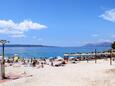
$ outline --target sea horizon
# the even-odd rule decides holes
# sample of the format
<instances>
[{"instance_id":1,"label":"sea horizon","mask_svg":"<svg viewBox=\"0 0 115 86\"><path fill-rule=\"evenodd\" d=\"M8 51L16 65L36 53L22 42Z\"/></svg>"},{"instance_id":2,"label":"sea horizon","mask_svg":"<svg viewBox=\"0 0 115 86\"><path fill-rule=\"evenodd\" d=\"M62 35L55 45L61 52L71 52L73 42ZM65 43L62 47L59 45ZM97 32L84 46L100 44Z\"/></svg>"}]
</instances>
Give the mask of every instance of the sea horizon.
<instances>
[{"instance_id":1,"label":"sea horizon","mask_svg":"<svg viewBox=\"0 0 115 86\"><path fill-rule=\"evenodd\" d=\"M18 47L14 46L16 47L5 47L5 56L8 57L13 57L16 53L19 57L26 58L44 58L55 57L59 56L63 57L65 53L74 53L81 52L79 53L87 52L85 53L90 52L94 52L96 48L97 52L101 52L109 50L111 47ZM2 46L0 49L0 50L1 51L3 51L2 50ZM1 52L0 51L0 54L1 56Z\"/></svg>"}]
</instances>

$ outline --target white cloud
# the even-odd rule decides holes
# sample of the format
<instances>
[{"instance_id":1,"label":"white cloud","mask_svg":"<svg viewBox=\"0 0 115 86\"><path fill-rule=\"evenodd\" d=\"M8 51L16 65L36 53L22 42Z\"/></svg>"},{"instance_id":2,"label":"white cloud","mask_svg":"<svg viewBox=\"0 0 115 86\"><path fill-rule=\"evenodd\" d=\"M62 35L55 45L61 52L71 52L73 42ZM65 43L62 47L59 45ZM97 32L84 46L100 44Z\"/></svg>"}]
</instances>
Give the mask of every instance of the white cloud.
<instances>
[{"instance_id":1,"label":"white cloud","mask_svg":"<svg viewBox=\"0 0 115 86\"><path fill-rule=\"evenodd\" d=\"M99 43L106 42L112 42L112 40L108 39L100 39L96 41Z\"/></svg>"},{"instance_id":2,"label":"white cloud","mask_svg":"<svg viewBox=\"0 0 115 86\"><path fill-rule=\"evenodd\" d=\"M98 44L106 42L112 43L113 41L109 39L99 39L92 41L90 41L80 42L84 44L89 44L89 43L93 44L97 43L95 44Z\"/></svg>"},{"instance_id":3,"label":"white cloud","mask_svg":"<svg viewBox=\"0 0 115 86\"><path fill-rule=\"evenodd\" d=\"M38 24L40 23L35 23L29 20L25 20L19 23L16 23L11 20L0 20L0 33L3 34L7 34L12 36L13 37L24 37L25 36L24 33L31 29L32 30L40 30L48 27L46 25Z\"/></svg>"},{"instance_id":4,"label":"white cloud","mask_svg":"<svg viewBox=\"0 0 115 86\"><path fill-rule=\"evenodd\" d=\"M33 36L33 39L37 39L37 36Z\"/></svg>"},{"instance_id":5,"label":"white cloud","mask_svg":"<svg viewBox=\"0 0 115 86\"><path fill-rule=\"evenodd\" d=\"M98 37L100 35L98 34L92 34L93 37Z\"/></svg>"},{"instance_id":6,"label":"white cloud","mask_svg":"<svg viewBox=\"0 0 115 86\"><path fill-rule=\"evenodd\" d=\"M38 41L43 41L43 39L42 38L38 38Z\"/></svg>"},{"instance_id":7,"label":"white cloud","mask_svg":"<svg viewBox=\"0 0 115 86\"><path fill-rule=\"evenodd\" d=\"M36 37L38 36L33 36L33 39L40 41L43 41L43 39L41 38Z\"/></svg>"},{"instance_id":8,"label":"white cloud","mask_svg":"<svg viewBox=\"0 0 115 86\"><path fill-rule=\"evenodd\" d=\"M16 37L14 38L21 37L27 37L25 35L21 34L17 35L18 34L15 35L10 36L12 37Z\"/></svg>"},{"instance_id":9,"label":"white cloud","mask_svg":"<svg viewBox=\"0 0 115 86\"><path fill-rule=\"evenodd\" d=\"M104 11L106 12L98 17L100 17L106 20L113 22L115 22L115 8L110 10Z\"/></svg>"},{"instance_id":10,"label":"white cloud","mask_svg":"<svg viewBox=\"0 0 115 86\"><path fill-rule=\"evenodd\" d=\"M112 37L115 38L115 34L113 34Z\"/></svg>"}]
</instances>

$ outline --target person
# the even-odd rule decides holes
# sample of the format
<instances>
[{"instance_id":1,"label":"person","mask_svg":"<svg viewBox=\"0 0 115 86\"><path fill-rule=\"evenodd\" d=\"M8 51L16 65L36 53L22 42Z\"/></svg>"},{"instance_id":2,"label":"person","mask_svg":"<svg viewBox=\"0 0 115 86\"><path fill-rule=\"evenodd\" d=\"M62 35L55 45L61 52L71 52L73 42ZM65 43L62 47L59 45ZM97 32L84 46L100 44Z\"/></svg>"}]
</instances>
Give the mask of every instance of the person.
<instances>
[{"instance_id":1,"label":"person","mask_svg":"<svg viewBox=\"0 0 115 86\"><path fill-rule=\"evenodd\" d=\"M45 63L41 62L41 67L44 68L44 64Z\"/></svg>"},{"instance_id":2,"label":"person","mask_svg":"<svg viewBox=\"0 0 115 86\"><path fill-rule=\"evenodd\" d=\"M62 65L63 67L66 63L65 59L62 63Z\"/></svg>"},{"instance_id":3,"label":"person","mask_svg":"<svg viewBox=\"0 0 115 86\"><path fill-rule=\"evenodd\" d=\"M89 61L89 58L87 56L86 60L88 64Z\"/></svg>"},{"instance_id":4,"label":"person","mask_svg":"<svg viewBox=\"0 0 115 86\"><path fill-rule=\"evenodd\" d=\"M53 61L52 59L51 62L51 66L54 66Z\"/></svg>"},{"instance_id":5,"label":"person","mask_svg":"<svg viewBox=\"0 0 115 86\"><path fill-rule=\"evenodd\" d=\"M8 58L7 63L10 63L10 60Z\"/></svg>"},{"instance_id":6,"label":"person","mask_svg":"<svg viewBox=\"0 0 115 86\"><path fill-rule=\"evenodd\" d=\"M30 62L32 63L33 59L31 57L30 61L31 60Z\"/></svg>"},{"instance_id":7,"label":"person","mask_svg":"<svg viewBox=\"0 0 115 86\"><path fill-rule=\"evenodd\" d=\"M33 60L32 66L35 67L36 67L37 61L35 60Z\"/></svg>"}]
</instances>

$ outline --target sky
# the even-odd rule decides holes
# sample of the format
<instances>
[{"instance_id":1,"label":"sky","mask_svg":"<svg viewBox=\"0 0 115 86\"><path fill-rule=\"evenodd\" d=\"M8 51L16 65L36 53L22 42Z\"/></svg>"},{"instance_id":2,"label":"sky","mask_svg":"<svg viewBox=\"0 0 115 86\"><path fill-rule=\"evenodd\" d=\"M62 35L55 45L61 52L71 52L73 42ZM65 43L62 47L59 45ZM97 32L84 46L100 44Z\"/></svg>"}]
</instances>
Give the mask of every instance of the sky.
<instances>
[{"instance_id":1,"label":"sky","mask_svg":"<svg viewBox=\"0 0 115 86\"><path fill-rule=\"evenodd\" d=\"M10 41L10 44L32 44L56 46L80 46L84 45L88 43L113 42L115 38L115 0L0 0L0 39L4 39Z\"/></svg>"}]
</instances>

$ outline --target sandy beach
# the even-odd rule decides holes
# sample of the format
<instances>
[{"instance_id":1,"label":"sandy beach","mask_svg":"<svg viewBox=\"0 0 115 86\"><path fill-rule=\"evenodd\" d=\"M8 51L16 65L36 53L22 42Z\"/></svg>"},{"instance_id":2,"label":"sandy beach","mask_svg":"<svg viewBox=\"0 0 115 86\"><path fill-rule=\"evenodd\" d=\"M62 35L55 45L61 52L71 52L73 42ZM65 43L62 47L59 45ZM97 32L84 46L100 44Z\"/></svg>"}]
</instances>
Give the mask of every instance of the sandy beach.
<instances>
[{"instance_id":1,"label":"sandy beach","mask_svg":"<svg viewBox=\"0 0 115 86\"><path fill-rule=\"evenodd\" d=\"M93 60L88 63L85 61L80 62L76 64L68 64L62 67L52 67L47 65L43 68L39 68L25 67L24 66L18 67L7 67L6 70L6 74L22 74L24 73L28 75L25 77L20 78L15 80L10 80L0 84L0 86L115 86L115 63L114 61L112 66L111 64L110 66L109 61L102 60L98 60L96 65Z\"/></svg>"},{"instance_id":2,"label":"sandy beach","mask_svg":"<svg viewBox=\"0 0 115 86\"><path fill-rule=\"evenodd\" d=\"M0 86L115 86L115 0L0 0Z\"/></svg>"}]
</instances>

